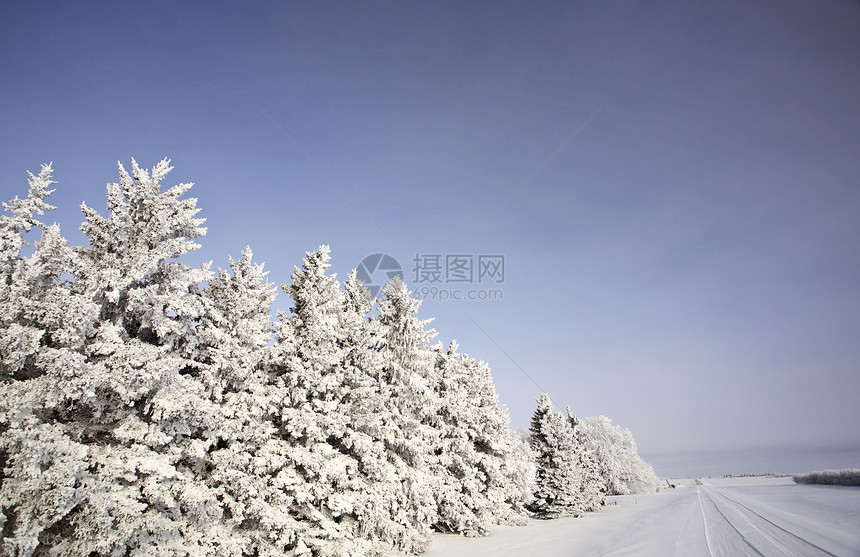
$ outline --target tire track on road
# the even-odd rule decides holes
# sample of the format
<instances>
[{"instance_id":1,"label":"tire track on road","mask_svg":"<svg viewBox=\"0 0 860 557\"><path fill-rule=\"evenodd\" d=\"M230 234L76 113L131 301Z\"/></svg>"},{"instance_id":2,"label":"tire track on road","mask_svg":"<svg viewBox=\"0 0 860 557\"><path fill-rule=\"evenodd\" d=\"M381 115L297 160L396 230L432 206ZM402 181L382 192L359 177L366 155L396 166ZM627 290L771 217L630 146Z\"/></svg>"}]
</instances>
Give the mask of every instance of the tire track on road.
<instances>
[{"instance_id":1,"label":"tire track on road","mask_svg":"<svg viewBox=\"0 0 860 557\"><path fill-rule=\"evenodd\" d=\"M721 555L759 555L763 557L790 555L817 557L836 557L834 554L766 518L746 505L727 496L721 491L698 486L697 489L705 523L705 530L709 550L712 556Z\"/></svg>"},{"instance_id":2,"label":"tire track on road","mask_svg":"<svg viewBox=\"0 0 860 557\"><path fill-rule=\"evenodd\" d=\"M714 494L752 525L767 537L772 540L774 544L782 547L787 551L797 551L802 548L802 552L796 555L816 555L836 557L836 555L808 540L775 523L743 503L729 497L721 491L716 491Z\"/></svg>"},{"instance_id":3,"label":"tire track on road","mask_svg":"<svg viewBox=\"0 0 860 557\"><path fill-rule=\"evenodd\" d=\"M697 492L703 516L706 540L711 557L728 556L755 555L764 556L729 519L720 509L714 501L707 489L701 486L697 486Z\"/></svg>"}]
</instances>

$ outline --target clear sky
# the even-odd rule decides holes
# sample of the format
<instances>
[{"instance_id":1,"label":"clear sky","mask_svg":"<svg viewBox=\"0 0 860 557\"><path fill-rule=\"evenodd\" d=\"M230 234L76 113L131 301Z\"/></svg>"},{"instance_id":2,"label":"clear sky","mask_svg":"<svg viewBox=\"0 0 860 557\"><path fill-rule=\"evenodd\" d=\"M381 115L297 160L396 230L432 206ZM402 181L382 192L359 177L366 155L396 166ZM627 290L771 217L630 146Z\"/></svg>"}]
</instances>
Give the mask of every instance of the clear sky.
<instances>
[{"instance_id":1,"label":"clear sky","mask_svg":"<svg viewBox=\"0 0 860 557\"><path fill-rule=\"evenodd\" d=\"M307 250L330 243L334 270L342 278L368 254L388 253L404 267L407 283L464 293L500 289L502 299L475 301L426 299L422 307L446 343L456 337L463 351L489 362L514 425L526 426L541 389L582 416L604 414L633 431L643 452L784 445L860 445L860 3L835 0L710 2L178 2L0 2L0 185L3 200L26 193L26 172L53 160L57 185L54 217L72 243L80 243L81 201L104 211L105 184L117 180L116 161L152 166L166 156L176 165L165 185L191 181L210 232L189 264L210 260L222 268L248 244L280 285ZM439 255L505 255L504 283L419 283L414 275L414 257Z\"/></svg>"}]
</instances>

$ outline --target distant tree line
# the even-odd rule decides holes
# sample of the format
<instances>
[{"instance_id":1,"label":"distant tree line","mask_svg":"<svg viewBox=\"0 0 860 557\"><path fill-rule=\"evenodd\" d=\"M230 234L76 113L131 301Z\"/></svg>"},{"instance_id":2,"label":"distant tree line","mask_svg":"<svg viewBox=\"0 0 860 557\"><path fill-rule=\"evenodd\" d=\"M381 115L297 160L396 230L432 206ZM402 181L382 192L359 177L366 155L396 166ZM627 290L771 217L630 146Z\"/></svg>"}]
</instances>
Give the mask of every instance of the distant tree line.
<instances>
[{"instance_id":1,"label":"distant tree line","mask_svg":"<svg viewBox=\"0 0 860 557\"><path fill-rule=\"evenodd\" d=\"M107 217L82 204L88 246L69 247L58 226L43 223L53 182L50 164L30 177L28 195L5 203L0 223L0 541L3 555L111 556L118 555L179 556L374 555L390 549L417 554L428 548L430 530L483 536L494 524L523 524L526 517L578 516L601 507L607 494L654 491L659 484L650 467L639 459L631 434L603 418L581 420L554 412L548 396L540 397L527 440L510 428L508 412L499 402L488 365L459 351L456 341L444 348L418 313L419 304L398 277L385 286L381 300L373 300L352 271L342 283L329 272L329 247L309 252L282 290L293 300L291 309L270 320L276 290L248 248L225 269L193 268L180 261L206 232L194 198L183 197L192 185L181 184L162 191L161 182L171 169L166 159L147 172L132 161L131 173L119 165L119 182L107 186ZM26 241L41 231L33 246Z\"/></svg>"},{"instance_id":2,"label":"distant tree line","mask_svg":"<svg viewBox=\"0 0 860 557\"><path fill-rule=\"evenodd\" d=\"M856 468L848 468L850 469L830 470L824 470L801 474L795 474L791 476L794 482L800 484L815 484L826 485L849 486L860 486L860 469Z\"/></svg>"}]
</instances>

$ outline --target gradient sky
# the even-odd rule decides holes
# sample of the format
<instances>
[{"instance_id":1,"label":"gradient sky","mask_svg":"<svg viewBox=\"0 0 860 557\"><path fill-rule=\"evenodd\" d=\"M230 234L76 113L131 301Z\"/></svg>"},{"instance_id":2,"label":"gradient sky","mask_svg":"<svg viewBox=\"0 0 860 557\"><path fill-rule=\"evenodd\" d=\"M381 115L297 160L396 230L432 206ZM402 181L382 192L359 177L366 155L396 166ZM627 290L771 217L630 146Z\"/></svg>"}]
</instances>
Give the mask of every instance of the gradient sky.
<instances>
[{"instance_id":1,"label":"gradient sky","mask_svg":"<svg viewBox=\"0 0 860 557\"><path fill-rule=\"evenodd\" d=\"M341 278L367 254L382 252L399 259L412 283L412 257L421 254L505 254L503 301L424 301L421 315L431 317L443 343L458 338L462 351L490 362L502 402L509 407L514 425L526 426L541 389L582 416L604 414L633 431L643 453L785 445L860 445L860 46L860 3L834 0L742 2L370 2L174 3L0 2L0 185L3 200L26 193L26 171L53 160L57 185L54 215L72 244L82 243L80 202L104 210L105 183L117 181L116 161L151 167L166 156L176 165L165 185L191 181L210 232L189 264L211 259L219 267L249 244L276 284L285 283L307 249L330 243L334 269Z\"/></svg>"}]
</instances>

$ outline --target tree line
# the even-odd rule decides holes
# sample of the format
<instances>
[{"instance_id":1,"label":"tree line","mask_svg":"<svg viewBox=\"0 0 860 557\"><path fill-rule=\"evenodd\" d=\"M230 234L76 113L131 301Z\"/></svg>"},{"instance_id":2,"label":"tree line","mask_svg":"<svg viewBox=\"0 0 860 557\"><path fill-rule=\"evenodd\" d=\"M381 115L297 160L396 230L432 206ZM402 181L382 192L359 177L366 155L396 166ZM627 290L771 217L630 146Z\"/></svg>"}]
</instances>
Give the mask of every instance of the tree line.
<instances>
[{"instance_id":1,"label":"tree line","mask_svg":"<svg viewBox=\"0 0 860 557\"><path fill-rule=\"evenodd\" d=\"M371 555L392 549L415 554L427 549L431 530L481 536L496 524L523 524L526 517L576 516L600 508L607 494L656 490L654 471L638 457L632 435L603 418L581 420L555 412L547 395L540 397L528 437L512 429L506 408L499 403L488 364L461 352L456 342L442 346L402 279L392 279L376 301L351 272L342 283L329 271L330 251L327 245L308 253L282 288L293 306L270 317L277 290L248 247L227 269L188 266L180 260L206 232L195 199L185 196L192 184L180 184L162 191L161 183L171 169L166 158L148 172L132 160L131 173L119 164L119 182L107 186L107 217L83 203L85 246L68 246L58 226L40 220L51 208L52 167L30 176L27 196L5 202L0 227L0 524L4 555L216 555L220 556Z\"/></svg>"}]
</instances>

